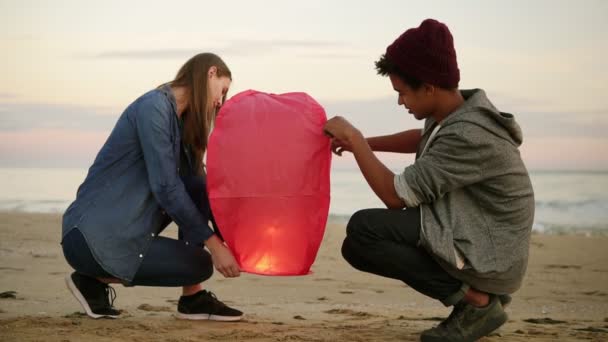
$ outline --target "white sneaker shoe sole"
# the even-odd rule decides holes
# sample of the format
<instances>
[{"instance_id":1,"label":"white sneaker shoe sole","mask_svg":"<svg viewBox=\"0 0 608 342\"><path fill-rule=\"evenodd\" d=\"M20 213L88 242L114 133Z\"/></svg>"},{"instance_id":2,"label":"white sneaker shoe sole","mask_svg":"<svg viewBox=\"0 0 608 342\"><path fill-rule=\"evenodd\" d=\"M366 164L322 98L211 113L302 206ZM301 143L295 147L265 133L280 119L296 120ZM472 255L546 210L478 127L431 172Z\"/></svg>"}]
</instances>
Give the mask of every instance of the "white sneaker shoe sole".
<instances>
[{"instance_id":1,"label":"white sneaker shoe sole","mask_svg":"<svg viewBox=\"0 0 608 342\"><path fill-rule=\"evenodd\" d=\"M68 289L74 296L81 305L84 310L88 316L95 319L102 318L110 318L115 319L119 317L116 315L101 315L93 313L91 309L86 300L82 294L78 289L72 279L70 274L65 277L65 281Z\"/></svg>"},{"instance_id":2,"label":"white sneaker shoe sole","mask_svg":"<svg viewBox=\"0 0 608 342\"><path fill-rule=\"evenodd\" d=\"M187 314L179 313L179 311L176 315L176 318L186 320L202 320L221 321L226 322L233 321L237 321L241 320L243 316L222 316L206 314Z\"/></svg>"}]
</instances>

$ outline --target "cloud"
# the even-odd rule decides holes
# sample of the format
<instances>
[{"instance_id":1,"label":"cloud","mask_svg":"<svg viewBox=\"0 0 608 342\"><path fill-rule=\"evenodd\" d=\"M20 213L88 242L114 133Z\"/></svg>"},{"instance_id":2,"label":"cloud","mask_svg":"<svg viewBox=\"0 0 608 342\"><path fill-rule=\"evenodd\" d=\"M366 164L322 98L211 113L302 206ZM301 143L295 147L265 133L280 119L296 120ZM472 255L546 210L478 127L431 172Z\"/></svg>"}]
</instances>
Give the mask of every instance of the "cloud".
<instances>
[{"instance_id":1,"label":"cloud","mask_svg":"<svg viewBox=\"0 0 608 342\"><path fill-rule=\"evenodd\" d=\"M0 100L9 100L16 99L18 96L15 94L14 93L0 92Z\"/></svg>"},{"instance_id":2,"label":"cloud","mask_svg":"<svg viewBox=\"0 0 608 342\"><path fill-rule=\"evenodd\" d=\"M501 101L502 105L497 105L498 110L513 113L524 133L524 139L531 137L538 138L559 137L564 139L581 137L606 139L606 131L608 131L608 110L580 111L539 111L534 102L519 101L516 109L506 105L510 101ZM415 120L412 115L408 114L403 107L397 105L397 95L390 97L367 100L343 101L328 101L323 104L329 117L337 115L343 116L350 121L367 135L385 134L423 126L423 122ZM525 109L529 103L532 109Z\"/></svg>"},{"instance_id":3,"label":"cloud","mask_svg":"<svg viewBox=\"0 0 608 342\"><path fill-rule=\"evenodd\" d=\"M343 43L333 41L311 40L232 40L225 44L211 44L204 49L182 48L169 48L149 49L127 50L114 50L106 51L91 55L78 55L79 58L98 59L183 59L197 54L203 51L211 51L222 55L241 56L249 56L266 54L272 52L289 50L290 51L298 50L305 53L300 56L307 57L315 57L348 58L360 55Z\"/></svg>"},{"instance_id":4,"label":"cloud","mask_svg":"<svg viewBox=\"0 0 608 342\"><path fill-rule=\"evenodd\" d=\"M120 113L109 108L79 106L75 105L70 105L35 103L18 103L0 102L0 132L15 131L25 131L33 129L68 129L76 131L106 131L111 129L115 123Z\"/></svg>"}]
</instances>

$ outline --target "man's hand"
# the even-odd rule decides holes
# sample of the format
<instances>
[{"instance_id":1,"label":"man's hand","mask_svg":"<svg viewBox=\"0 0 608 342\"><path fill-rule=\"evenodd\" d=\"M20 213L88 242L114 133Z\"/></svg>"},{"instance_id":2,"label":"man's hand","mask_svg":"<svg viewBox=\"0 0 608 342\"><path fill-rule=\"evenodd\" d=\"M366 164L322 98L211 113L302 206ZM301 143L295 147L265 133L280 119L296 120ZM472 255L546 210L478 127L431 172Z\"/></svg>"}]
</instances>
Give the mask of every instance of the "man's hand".
<instances>
[{"instance_id":1,"label":"man's hand","mask_svg":"<svg viewBox=\"0 0 608 342\"><path fill-rule=\"evenodd\" d=\"M216 235L211 236L205 243L211 254L212 260L215 268L225 277L236 277L240 276L240 269L233 255L229 249L224 245Z\"/></svg>"},{"instance_id":2,"label":"man's hand","mask_svg":"<svg viewBox=\"0 0 608 342\"><path fill-rule=\"evenodd\" d=\"M344 150L352 152L352 144L354 139L359 136L362 136L359 130L352 125L352 124L342 117L337 116L329 120L328 120L324 127L325 134L332 138L331 141L331 147L333 152L338 155L341 155Z\"/></svg>"},{"instance_id":3,"label":"man's hand","mask_svg":"<svg viewBox=\"0 0 608 342\"><path fill-rule=\"evenodd\" d=\"M342 156L342 152L345 151L352 152L352 147L348 144L341 141L335 138L331 138L331 149L333 153L339 156Z\"/></svg>"}]
</instances>

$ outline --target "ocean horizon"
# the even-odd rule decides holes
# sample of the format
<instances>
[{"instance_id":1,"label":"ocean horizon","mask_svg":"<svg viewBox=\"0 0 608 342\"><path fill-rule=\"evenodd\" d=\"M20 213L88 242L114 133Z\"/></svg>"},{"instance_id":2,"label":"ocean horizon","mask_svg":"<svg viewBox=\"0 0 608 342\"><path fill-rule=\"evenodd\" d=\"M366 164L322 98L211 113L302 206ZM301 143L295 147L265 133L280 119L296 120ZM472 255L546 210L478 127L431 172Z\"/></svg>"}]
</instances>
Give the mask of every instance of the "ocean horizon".
<instances>
[{"instance_id":1,"label":"ocean horizon","mask_svg":"<svg viewBox=\"0 0 608 342\"><path fill-rule=\"evenodd\" d=\"M591 235L595 234L608 235L608 170L532 170L530 173L535 193L536 211L533 230L538 233L553 233L558 234L571 233ZM0 194L0 211L34 213L63 213L75 197L77 189L86 176L87 168L0 168L0 186L3 190ZM331 174L331 198L329 214L331 221L346 221L356 211L367 208L380 208L385 207L369 187L358 169L347 169L333 168Z\"/></svg>"}]
</instances>

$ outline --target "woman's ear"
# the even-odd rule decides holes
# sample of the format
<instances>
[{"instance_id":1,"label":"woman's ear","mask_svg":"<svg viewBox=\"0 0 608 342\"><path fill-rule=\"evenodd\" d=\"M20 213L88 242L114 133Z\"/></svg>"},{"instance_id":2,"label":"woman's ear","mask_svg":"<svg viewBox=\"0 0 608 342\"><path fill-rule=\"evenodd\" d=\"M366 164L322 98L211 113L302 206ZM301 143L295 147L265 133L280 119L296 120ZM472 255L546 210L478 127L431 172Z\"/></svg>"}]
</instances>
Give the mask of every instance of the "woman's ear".
<instances>
[{"instance_id":1,"label":"woman's ear","mask_svg":"<svg viewBox=\"0 0 608 342\"><path fill-rule=\"evenodd\" d=\"M215 66L211 66L208 71L208 77L211 78L217 74L217 67Z\"/></svg>"}]
</instances>

